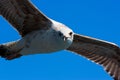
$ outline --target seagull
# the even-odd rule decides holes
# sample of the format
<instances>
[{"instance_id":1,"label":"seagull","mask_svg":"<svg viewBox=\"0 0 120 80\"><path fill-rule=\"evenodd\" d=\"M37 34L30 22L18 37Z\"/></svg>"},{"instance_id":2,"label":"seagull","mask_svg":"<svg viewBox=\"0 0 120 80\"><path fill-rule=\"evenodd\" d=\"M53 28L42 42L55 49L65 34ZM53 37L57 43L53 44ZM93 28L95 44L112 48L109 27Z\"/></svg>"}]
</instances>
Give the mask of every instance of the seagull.
<instances>
[{"instance_id":1,"label":"seagull","mask_svg":"<svg viewBox=\"0 0 120 80\"><path fill-rule=\"evenodd\" d=\"M62 50L66 50L72 52L73 52L86 58L104 67L105 71L106 71L112 76L114 80L120 80L120 49L116 44L109 42L101 40L86 36L77 34L73 32L70 28L63 24L47 17L33 5L30 1L31 0L0 0L0 15L6 19L19 33L21 35L21 39L20 39L16 41L0 44L0 54L1 58L5 58L7 60L11 60L24 56L36 54L43 54L50 53Z\"/></svg>"}]
</instances>

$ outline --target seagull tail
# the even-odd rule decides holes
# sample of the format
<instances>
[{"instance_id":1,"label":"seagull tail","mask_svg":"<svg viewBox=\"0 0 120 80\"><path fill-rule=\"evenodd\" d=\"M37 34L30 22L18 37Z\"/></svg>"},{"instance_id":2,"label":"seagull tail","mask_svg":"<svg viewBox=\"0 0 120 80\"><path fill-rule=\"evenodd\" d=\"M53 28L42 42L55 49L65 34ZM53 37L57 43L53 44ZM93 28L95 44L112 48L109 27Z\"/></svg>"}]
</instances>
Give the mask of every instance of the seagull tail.
<instances>
[{"instance_id":1,"label":"seagull tail","mask_svg":"<svg viewBox=\"0 0 120 80\"><path fill-rule=\"evenodd\" d=\"M10 42L5 44L1 44L0 47L0 56L1 58L5 58L7 60L11 60L19 57L23 55L18 54L18 52L16 50L12 49L15 45L16 45L17 41L13 42Z\"/></svg>"},{"instance_id":2,"label":"seagull tail","mask_svg":"<svg viewBox=\"0 0 120 80\"><path fill-rule=\"evenodd\" d=\"M4 45L0 45L0 55L3 59L4 58L8 55L7 52L8 54L8 50L6 46Z\"/></svg>"}]
</instances>

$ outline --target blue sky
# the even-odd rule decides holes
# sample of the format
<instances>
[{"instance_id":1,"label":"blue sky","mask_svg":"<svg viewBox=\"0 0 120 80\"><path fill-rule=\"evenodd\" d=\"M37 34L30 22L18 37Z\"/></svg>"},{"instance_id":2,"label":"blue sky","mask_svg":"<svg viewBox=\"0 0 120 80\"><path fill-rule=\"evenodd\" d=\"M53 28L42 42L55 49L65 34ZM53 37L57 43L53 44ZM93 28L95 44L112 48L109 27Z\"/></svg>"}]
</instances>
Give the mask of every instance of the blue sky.
<instances>
[{"instance_id":1,"label":"blue sky","mask_svg":"<svg viewBox=\"0 0 120 80\"><path fill-rule=\"evenodd\" d=\"M73 29L73 31L80 34L89 36L116 43L116 44L120 45L120 17L120 1L118 0L32 0L33 3L44 13L49 17L53 19L61 22ZM3 60L5 59L0 59L0 80L112 80L112 78L104 71L102 67L82 57L66 51L61 51L51 54L47 54L35 55L25 56L15 60L9 61ZM1 27L0 32L0 43L3 43L16 40L20 38L20 37L16 31L8 24L6 20L1 17L0 18L0 23Z\"/></svg>"}]
</instances>

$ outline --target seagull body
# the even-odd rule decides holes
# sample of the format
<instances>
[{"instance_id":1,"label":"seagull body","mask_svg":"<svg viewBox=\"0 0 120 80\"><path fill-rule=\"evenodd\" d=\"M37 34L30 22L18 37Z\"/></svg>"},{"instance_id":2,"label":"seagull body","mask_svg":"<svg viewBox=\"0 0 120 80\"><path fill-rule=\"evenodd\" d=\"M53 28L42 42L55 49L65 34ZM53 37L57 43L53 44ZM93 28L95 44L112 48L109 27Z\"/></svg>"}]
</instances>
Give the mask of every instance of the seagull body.
<instances>
[{"instance_id":1,"label":"seagull body","mask_svg":"<svg viewBox=\"0 0 120 80\"><path fill-rule=\"evenodd\" d=\"M72 30L66 27L63 26L66 26L61 23L56 22L52 20L53 24L54 25L50 25L53 26L48 30L40 30L33 32L32 32L24 37L20 40L18 42L16 45L17 46L12 47L14 51L15 48L19 49L18 48L22 49L19 53L23 55L26 55L40 53L49 53L65 49L69 47L72 43L73 39L72 35L67 34L69 35L65 34L71 32L72 34ZM66 37L64 36L63 35L59 30L66 31L64 34L65 35L67 36ZM60 28L57 28L57 24L58 25L59 25L63 28L58 27Z\"/></svg>"},{"instance_id":2,"label":"seagull body","mask_svg":"<svg viewBox=\"0 0 120 80\"><path fill-rule=\"evenodd\" d=\"M30 1L31 0L0 0L0 15L4 17L19 33L21 35L21 39L16 41L3 44L0 45L0 56L8 60L12 60L16 58L20 57L24 55L50 53L62 50L66 50L74 52L87 58L103 66L106 71L112 76L113 76L114 80L120 80L120 49L116 44L105 41L104 41L86 36L80 35L75 33L69 28L65 25L61 23L51 19L47 17L33 5Z\"/></svg>"}]
</instances>

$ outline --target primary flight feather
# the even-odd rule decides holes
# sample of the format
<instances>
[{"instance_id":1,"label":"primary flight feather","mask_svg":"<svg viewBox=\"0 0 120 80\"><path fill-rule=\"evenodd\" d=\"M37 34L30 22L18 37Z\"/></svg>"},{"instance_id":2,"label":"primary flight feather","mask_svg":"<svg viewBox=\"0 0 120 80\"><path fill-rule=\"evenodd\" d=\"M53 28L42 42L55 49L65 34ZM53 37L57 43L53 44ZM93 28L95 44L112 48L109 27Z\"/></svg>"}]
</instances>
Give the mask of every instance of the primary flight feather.
<instances>
[{"instance_id":1,"label":"primary flight feather","mask_svg":"<svg viewBox=\"0 0 120 80\"><path fill-rule=\"evenodd\" d=\"M106 71L112 76L113 76L114 80L120 80L120 48L115 44L108 42L85 36L74 33L72 30L65 25L61 23L51 19L47 17L42 13L35 7L33 5L29 0L0 0L0 15L4 17L19 33L21 35L21 39L16 41L3 44L0 45L0 56L8 60L11 60L20 57L24 55L36 54L49 53L62 50L66 50L74 52L87 58L103 66Z\"/></svg>"}]
</instances>

